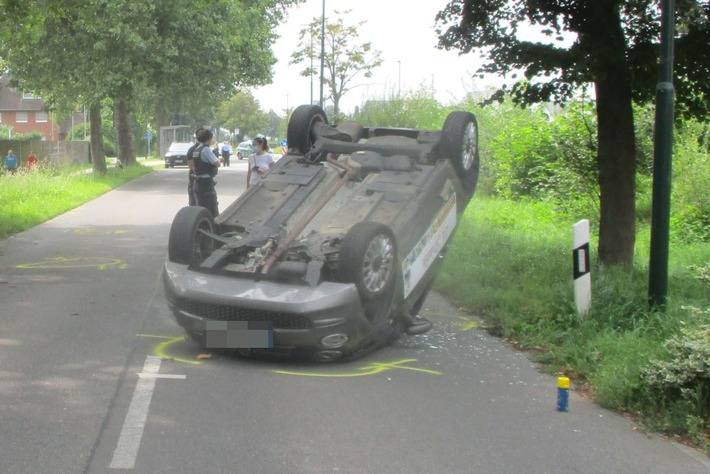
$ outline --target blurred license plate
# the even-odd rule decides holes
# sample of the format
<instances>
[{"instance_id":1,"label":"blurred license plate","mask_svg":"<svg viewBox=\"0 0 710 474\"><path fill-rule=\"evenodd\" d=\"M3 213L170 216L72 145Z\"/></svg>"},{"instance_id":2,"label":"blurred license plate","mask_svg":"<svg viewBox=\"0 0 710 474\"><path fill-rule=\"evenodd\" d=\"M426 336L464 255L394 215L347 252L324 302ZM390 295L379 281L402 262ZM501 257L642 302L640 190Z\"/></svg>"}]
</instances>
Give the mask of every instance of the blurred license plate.
<instances>
[{"instance_id":1,"label":"blurred license plate","mask_svg":"<svg viewBox=\"0 0 710 474\"><path fill-rule=\"evenodd\" d=\"M237 349L258 348L273 348L273 329L271 321L207 321L204 336L204 346L207 348Z\"/></svg>"}]
</instances>

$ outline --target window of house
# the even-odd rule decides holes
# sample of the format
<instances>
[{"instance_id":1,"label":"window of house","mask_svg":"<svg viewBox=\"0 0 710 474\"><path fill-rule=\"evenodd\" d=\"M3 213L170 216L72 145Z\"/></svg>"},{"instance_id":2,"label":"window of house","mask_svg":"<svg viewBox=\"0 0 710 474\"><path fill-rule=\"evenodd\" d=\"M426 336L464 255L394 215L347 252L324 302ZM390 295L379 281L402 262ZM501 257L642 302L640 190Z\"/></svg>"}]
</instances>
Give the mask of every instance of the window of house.
<instances>
[{"instance_id":1,"label":"window of house","mask_svg":"<svg viewBox=\"0 0 710 474\"><path fill-rule=\"evenodd\" d=\"M34 95L30 92L23 92L23 94L22 98L25 99L35 99Z\"/></svg>"},{"instance_id":2,"label":"window of house","mask_svg":"<svg viewBox=\"0 0 710 474\"><path fill-rule=\"evenodd\" d=\"M39 111L37 112L36 113L36 123L47 123L48 121L48 113L43 111Z\"/></svg>"},{"instance_id":3,"label":"window of house","mask_svg":"<svg viewBox=\"0 0 710 474\"><path fill-rule=\"evenodd\" d=\"M27 112L17 112L16 115L16 122L19 123L28 123L28 117Z\"/></svg>"},{"instance_id":4,"label":"window of house","mask_svg":"<svg viewBox=\"0 0 710 474\"><path fill-rule=\"evenodd\" d=\"M2 113L0 113L0 123L2 123Z\"/></svg>"}]
</instances>

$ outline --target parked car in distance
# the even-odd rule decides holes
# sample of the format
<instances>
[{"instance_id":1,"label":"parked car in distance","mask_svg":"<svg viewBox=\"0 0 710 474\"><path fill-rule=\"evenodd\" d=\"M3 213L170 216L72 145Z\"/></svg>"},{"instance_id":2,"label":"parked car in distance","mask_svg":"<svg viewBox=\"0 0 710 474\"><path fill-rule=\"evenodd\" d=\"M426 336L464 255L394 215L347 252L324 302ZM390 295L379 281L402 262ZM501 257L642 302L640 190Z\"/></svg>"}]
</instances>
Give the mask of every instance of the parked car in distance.
<instances>
[{"instance_id":1,"label":"parked car in distance","mask_svg":"<svg viewBox=\"0 0 710 474\"><path fill-rule=\"evenodd\" d=\"M194 339L209 349L231 349L248 356L284 355L324 362L356 357L393 342L404 333L415 336L430 330L432 322L417 316L434 281L455 228L475 190L479 174L478 124L472 112L452 111L439 131L363 126L355 122L341 122L336 128L328 124L326 114L319 106L303 105L294 110L288 125L288 151L274 167L214 219L207 209L195 206L180 209L171 226L163 278L167 303L179 325Z\"/></svg>"},{"instance_id":2,"label":"parked car in distance","mask_svg":"<svg viewBox=\"0 0 710 474\"><path fill-rule=\"evenodd\" d=\"M187 150L194 144L191 142L172 142L165 154L165 168L171 168L178 165L187 166Z\"/></svg>"},{"instance_id":3,"label":"parked car in distance","mask_svg":"<svg viewBox=\"0 0 710 474\"><path fill-rule=\"evenodd\" d=\"M241 160L246 157L253 153L252 143L251 139L240 143L237 147L236 153L239 160Z\"/></svg>"}]
</instances>

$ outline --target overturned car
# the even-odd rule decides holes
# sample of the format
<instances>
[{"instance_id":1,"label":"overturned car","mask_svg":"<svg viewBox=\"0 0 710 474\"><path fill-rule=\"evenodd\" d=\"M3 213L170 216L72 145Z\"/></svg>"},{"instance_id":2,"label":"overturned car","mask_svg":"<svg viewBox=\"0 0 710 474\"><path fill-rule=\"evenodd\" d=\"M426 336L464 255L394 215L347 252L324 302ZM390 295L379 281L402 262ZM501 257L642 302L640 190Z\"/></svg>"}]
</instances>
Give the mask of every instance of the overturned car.
<instances>
[{"instance_id":1,"label":"overturned car","mask_svg":"<svg viewBox=\"0 0 710 474\"><path fill-rule=\"evenodd\" d=\"M403 333L420 334L432 327L429 321L416 317L438 272L444 252L460 216L475 191L479 173L478 129L474 114L461 111L450 112L441 131L368 127L352 122L329 126L325 112L318 106L304 105L294 110L287 129L289 150L266 176L214 219L202 207L185 207L176 214L171 229L163 278L167 301L178 323L195 339L207 347L239 350L243 355L281 354L321 361L355 357L393 342Z\"/></svg>"}]
</instances>

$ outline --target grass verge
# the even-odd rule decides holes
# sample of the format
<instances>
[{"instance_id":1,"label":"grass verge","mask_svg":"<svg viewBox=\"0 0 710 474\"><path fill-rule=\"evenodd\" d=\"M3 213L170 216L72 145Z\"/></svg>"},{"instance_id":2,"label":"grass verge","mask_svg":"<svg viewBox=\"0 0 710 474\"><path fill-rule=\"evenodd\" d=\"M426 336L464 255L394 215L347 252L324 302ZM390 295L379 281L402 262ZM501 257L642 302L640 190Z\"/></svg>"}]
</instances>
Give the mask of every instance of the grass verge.
<instances>
[{"instance_id":1,"label":"grass verge","mask_svg":"<svg viewBox=\"0 0 710 474\"><path fill-rule=\"evenodd\" d=\"M31 172L22 170L13 175L6 173L0 174L0 239L10 234L20 232L39 224L89 201L117 187L152 171L152 168L138 165L124 168L108 168L106 176L98 176L85 167L70 166L66 167L49 167L37 168Z\"/></svg>"},{"instance_id":2,"label":"grass verge","mask_svg":"<svg viewBox=\"0 0 710 474\"><path fill-rule=\"evenodd\" d=\"M668 302L665 312L650 311L647 302L648 230L639 231L636 266L632 269L606 268L597 264L592 267L592 308L585 318L577 317L573 296L571 258L571 230L574 220L564 221L546 203L524 203L476 197L467 208L436 284L436 288L457 303L496 325L496 333L524 349L549 372L571 376L578 387L586 388L602 406L633 415L651 429L684 437L710 454L710 244L671 245Z\"/></svg>"}]
</instances>

